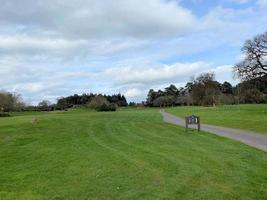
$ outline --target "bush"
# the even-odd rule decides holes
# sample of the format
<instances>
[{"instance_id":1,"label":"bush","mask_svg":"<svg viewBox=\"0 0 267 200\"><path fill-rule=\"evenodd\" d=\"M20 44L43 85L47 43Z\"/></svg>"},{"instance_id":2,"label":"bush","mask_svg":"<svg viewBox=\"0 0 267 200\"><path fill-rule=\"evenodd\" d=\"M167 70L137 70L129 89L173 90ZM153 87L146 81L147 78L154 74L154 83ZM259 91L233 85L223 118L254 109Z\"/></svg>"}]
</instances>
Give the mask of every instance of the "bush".
<instances>
[{"instance_id":1,"label":"bush","mask_svg":"<svg viewBox=\"0 0 267 200\"><path fill-rule=\"evenodd\" d=\"M249 89L245 91L242 95L242 102L245 103L263 103L265 102L265 98L264 94L257 89Z\"/></svg>"},{"instance_id":2,"label":"bush","mask_svg":"<svg viewBox=\"0 0 267 200\"><path fill-rule=\"evenodd\" d=\"M169 96L161 96L157 98L153 101L153 106L156 107L160 107L171 106L175 104L175 97L171 95L167 95Z\"/></svg>"},{"instance_id":3,"label":"bush","mask_svg":"<svg viewBox=\"0 0 267 200\"><path fill-rule=\"evenodd\" d=\"M0 112L0 117L10 117L12 116L8 113Z\"/></svg>"},{"instance_id":4,"label":"bush","mask_svg":"<svg viewBox=\"0 0 267 200\"><path fill-rule=\"evenodd\" d=\"M103 104L97 108L95 109L98 111L106 111L104 112L111 111L116 111L117 107L117 105L115 104L109 103L107 104L105 103Z\"/></svg>"},{"instance_id":5,"label":"bush","mask_svg":"<svg viewBox=\"0 0 267 200\"><path fill-rule=\"evenodd\" d=\"M219 100L220 104L225 105L231 105L235 104L236 101L234 96L231 94L222 94L219 96Z\"/></svg>"},{"instance_id":6,"label":"bush","mask_svg":"<svg viewBox=\"0 0 267 200\"><path fill-rule=\"evenodd\" d=\"M106 98L101 95L97 95L99 96L94 97L90 102L88 105L89 107L98 111L116 111L117 107L117 105L109 102Z\"/></svg>"},{"instance_id":7,"label":"bush","mask_svg":"<svg viewBox=\"0 0 267 200\"><path fill-rule=\"evenodd\" d=\"M134 102L131 102L127 105L130 107L136 107L138 105Z\"/></svg>"}]
</instances>

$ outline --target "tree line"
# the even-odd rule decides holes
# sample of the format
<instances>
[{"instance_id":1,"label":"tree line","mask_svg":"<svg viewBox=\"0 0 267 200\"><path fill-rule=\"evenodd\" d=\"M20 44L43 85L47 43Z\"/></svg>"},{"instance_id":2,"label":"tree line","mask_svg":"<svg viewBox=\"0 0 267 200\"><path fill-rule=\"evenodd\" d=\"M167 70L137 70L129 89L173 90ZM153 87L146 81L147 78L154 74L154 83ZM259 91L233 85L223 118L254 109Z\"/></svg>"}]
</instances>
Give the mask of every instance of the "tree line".
<instances>
[{"instance_id":1,"label":"tree line","mask_svg":"<svg viewBox=\"0 0 267 200\"><path fill-rule=\"evenodd\" d=\"M257 78L242 82L235 86L232 86L229 82L219 83L217 80L216 82L214 73L203 73L196 78L188 82L184 87L178 88L172 84L168 87L163 90L156 91L152 89L149 90L145 104L146 105L152 107L176 106L183 105L194 105L209 106L233 104L246 103L267 103L267 79Z\"/></svg>"},{"instance_id":2,"label":"tree line","mask_svg":"<svg viewBox=\"0 0 267 200\"><path fill-rule=\"evenodd\" d=\"M56 108L61 110L64 109L70 108L74 106L78 106L83 105L90 104L91 101L96 101L96 99L102 102L106 101L105 102L116 105L116 106L123 107L128 105L127 101L124 95L119 94L109 95L96 94L90 93L91 94L86 94L78 95L76 94L71 96L59 98L56 105Z\"/></svg>"},{"instance_id":3,"label":"tree line","mask_svg":"<svg viewBox=\"0 0 267 200\"><path fill-rule=\"evenodd\" d=\"M80 95L76 94L70 96L64 97L59 98L55 104L52 104L49 100L44 100L40 102L35 106L30 105L26 105L19 94L2 91L0 91L0 113L10 112L29 111L47 111L60 110L64 110L75 107L86 106L94 108L98 110L109 111L114 111L118 107L122 107L128 105L127 101L124 95L118 94L111 95L93 94L94 93L84 94Z\"/></svg>"},{"instance_id":4,"label":"tree line","mask_svg":"<svg viewBox=\"0 0 267 200\"><path fill-rule=\"evenodd\" d=\"M98 103L98 105L103 106L104 111L106 108L108 111L109 107L112 111L116 106L120 107L127 106L128 104L126 99L124 95L119 94L107 95L89 93L89 94L83 93L85 94L80 95L76 94L65 97L62 97L58 98L57 103L53 104L52 105L50 101L45 100L41 101L37 106L30 106L26 109L36 111L44 111L61 110L65 110L69 108L75 108L83 106L87 106L90 107L92 101L93 102ZM101 110L100 107L99 110Z\"/></svg>"}]
</instances>

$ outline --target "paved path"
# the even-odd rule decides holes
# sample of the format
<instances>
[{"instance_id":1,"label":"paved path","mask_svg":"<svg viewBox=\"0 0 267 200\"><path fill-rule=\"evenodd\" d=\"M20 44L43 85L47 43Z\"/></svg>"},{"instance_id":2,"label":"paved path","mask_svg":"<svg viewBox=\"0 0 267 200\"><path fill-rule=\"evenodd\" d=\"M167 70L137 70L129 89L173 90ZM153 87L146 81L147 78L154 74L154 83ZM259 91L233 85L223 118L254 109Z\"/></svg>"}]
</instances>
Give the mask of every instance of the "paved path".
<instances>
[{"instance_id":1,"label":"paved path","mask_svg":"<svg viewBox=\"0 0 267 200\"><path fill-rule=\"evenodd\" d=\"M233 139L239 141L248 145L262 150L266 152L267 152L267 135L265 134L254 133L254 132L236 129L228 128L204 124L201 124L201 130L221 136ZM181 118L168 113L163 110L159 111L162 115L165 122L185 127L185 120ZM194 126L190 126L190 128L197 128Z\"/></svg>"}]
</instances>

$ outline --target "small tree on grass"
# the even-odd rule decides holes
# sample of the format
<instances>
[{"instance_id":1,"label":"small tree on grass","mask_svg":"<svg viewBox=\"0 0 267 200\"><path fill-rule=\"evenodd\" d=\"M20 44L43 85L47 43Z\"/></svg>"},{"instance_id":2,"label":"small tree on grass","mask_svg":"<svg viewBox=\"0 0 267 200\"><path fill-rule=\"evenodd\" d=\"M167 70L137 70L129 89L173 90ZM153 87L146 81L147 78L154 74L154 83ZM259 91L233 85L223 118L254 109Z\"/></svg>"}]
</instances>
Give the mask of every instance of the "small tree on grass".
<instances>
[{"instance_id":1,"label":"small tree on grass","mask_svg":"<svg viewBox=\"0 0 267 200\"><path fill-rule=\"evenodd\" d=\"M51 109L50 105L51 107L51 102L47 100L42 100L44 101L39 102L38 106L41 111L50 111Z\"/></svg>"},{"instance_id":2,"label":"small tree on grass","mask_svg":"<svg viewBox=\"0 0 267 200\"><path fill-rule=\"evenodd\" d=\"M97 95L99 96L95 96L88 104L88 108L89 107L98 111L116 111L117 107L116 104L113 104L109 102L106 98L101 95Z\"/></svg>"}]
</instances>

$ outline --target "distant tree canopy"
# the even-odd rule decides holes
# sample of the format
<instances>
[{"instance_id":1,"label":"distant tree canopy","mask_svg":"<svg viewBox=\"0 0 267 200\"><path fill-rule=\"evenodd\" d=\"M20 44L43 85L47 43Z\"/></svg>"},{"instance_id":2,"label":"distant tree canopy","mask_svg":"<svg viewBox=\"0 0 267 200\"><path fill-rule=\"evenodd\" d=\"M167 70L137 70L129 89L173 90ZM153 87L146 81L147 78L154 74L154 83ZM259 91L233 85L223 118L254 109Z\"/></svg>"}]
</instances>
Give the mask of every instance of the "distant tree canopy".
<instances>
[{"instance_id":1,"label":"distant tree canopy","mask_svg":"<svg viewBox=\"0 0 267 200\"><path fill-rule=\"evenodd\" d=\"M101 96L105 99L106 102L104 106L103 105L103 110L116 110L117 106L127 106L128 104L126 99L123 95L119 94L109 95L100 95L91 93L89 94L85 94L79 95L75 94L71 96L59 98L56 104L52 104L51 102L47 100L43 100L39 102L37 106L28 105L26 106L23 102L20 95L2 91L2 93L0 90L0 112L2 116L4 112L25 111L44 111L63 110L74 107L84 106L88 106L92 100L96 97Z\"/></svg>"},{"instance_id":2,"label":"distant tree canopy","mask_svg":"<svg viewBox=\"0 0 267 200\"><path fill-rule=\"evenodd\" d=\"M71 96L59 98L56 105L56 108L61 110L73 107L73 106L86 105L90 104L90 103L95 97L100 96L101 96L106 99L106 101L110 103L111 104L115 104L118 106L127 106L128 104L126 99L124 95L119 94L109 95L101 95L90 93L91 94L86 94L78 95L76 94Z\"/></svg>"},{"instance_id":3,"label":"distant tree canopy","mask_svg":"<svg viewBox=\"0 0 267 200\"><path fill-rule=\"evenodd\" d=\"M147 96L146 105L149 106L159 107L179 105L199 105L208 106L222 104L252 103L265 103L267 100L267 79L257 78L247 81L241 83L234 87L228 82L220 83L216 81L213 73L205 73L200 75L196 78L186 84L185 86L178 89L173 84L163 90L154 91L153 89L150 89Z\"/></svg>"},{"instance_id":4,"label":"distant tree canopy","mask_svg":"<svg viewBox=\"0 0 267 200\"><path fill-rule=\"evenodd\" d=\"M242 79L243 80L248 80L260 77L265 77L266 79L267 71L267 32L264 33L264 34L256 36L254 39L246 41L242 49L243 54L244 53L245 57L243 61L239 63L234 66L234 70L238 77Z\"/></svg>"}]
</instances>

